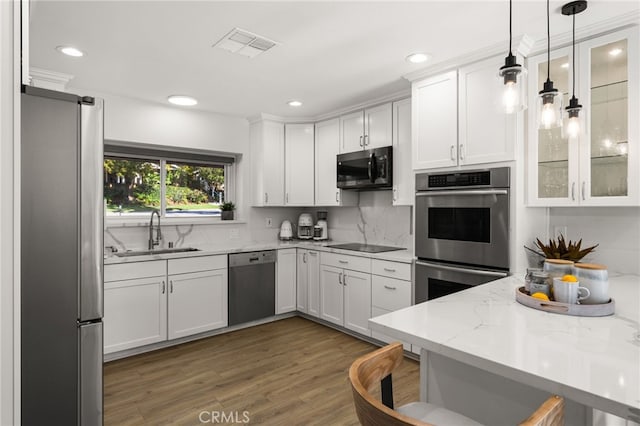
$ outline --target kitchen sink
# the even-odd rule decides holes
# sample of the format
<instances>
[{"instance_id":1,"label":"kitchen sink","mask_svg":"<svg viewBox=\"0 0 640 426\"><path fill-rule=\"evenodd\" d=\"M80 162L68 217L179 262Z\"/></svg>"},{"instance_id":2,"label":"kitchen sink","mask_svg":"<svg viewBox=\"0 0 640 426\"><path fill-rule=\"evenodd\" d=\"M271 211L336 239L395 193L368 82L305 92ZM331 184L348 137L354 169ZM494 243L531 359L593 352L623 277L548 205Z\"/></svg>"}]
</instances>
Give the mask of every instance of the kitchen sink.
<instances>
[{"instance_id":1,"label":"kitchen sink","mask_svg":"<svg viewBox=\"0 0 640 426\"><path fill-rule=\"evenodd\" d=\"M115 256L120 257L139 256L148 255L163 254L182 253L187 252L200 251L200 249L188 247L184 248L173 248L163 249L147 250L133 251L119 252L114 254Z\"/></svg>"}]
</instances>

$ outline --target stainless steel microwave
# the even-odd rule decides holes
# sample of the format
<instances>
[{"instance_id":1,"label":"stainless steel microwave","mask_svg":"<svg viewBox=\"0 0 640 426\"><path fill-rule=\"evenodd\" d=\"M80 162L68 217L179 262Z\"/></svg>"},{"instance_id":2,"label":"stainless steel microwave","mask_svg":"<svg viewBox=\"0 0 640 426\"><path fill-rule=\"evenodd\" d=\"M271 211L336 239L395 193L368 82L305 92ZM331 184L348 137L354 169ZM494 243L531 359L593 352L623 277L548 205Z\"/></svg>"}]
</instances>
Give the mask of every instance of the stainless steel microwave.
<instances>
[{"instance_id":1,"label":"stainless steel microwave","mask_svg":"<svg viewBox=\"0 0 640 426\"><path fill-rule=\"evenodd\" d=\"M337 187L343 189L392 189L393 164L392 147L388 147L376 148L337 155Z\"/></svg>"}]
</instances>

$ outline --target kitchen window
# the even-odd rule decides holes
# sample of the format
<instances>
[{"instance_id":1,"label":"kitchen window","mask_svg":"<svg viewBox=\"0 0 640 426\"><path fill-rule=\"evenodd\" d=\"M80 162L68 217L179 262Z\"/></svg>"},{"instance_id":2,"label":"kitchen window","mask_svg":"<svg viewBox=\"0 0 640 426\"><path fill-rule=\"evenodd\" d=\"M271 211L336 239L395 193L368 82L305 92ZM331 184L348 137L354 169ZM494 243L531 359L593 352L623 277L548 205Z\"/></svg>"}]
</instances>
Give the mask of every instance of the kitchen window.
<instances>
[{"instance_id":1,"label":"kitchen window","mask_svg":"<svg viewBox=\"0 0 640 426\"><path fill-rule=\"evenodd\" d=\"M235 158L231 156L221 156L214 153L195 151L171 151L146 147L105 144L104 167L104 186L105 216L121 218L147 216L155 209L160 211L162 217L173 218L220 218L220 204L232 200L232 180Z\"/></svg>"}]
</instances>

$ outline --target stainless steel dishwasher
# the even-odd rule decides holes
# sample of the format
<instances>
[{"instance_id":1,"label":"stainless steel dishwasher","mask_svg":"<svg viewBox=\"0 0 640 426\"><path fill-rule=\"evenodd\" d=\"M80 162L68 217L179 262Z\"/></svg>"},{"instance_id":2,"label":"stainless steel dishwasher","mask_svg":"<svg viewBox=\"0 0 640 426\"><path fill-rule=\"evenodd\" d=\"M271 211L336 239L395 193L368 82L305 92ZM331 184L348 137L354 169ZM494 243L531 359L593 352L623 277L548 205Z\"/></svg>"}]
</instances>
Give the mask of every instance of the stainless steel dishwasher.
<instances>
[{"instance_id":1,"label":"stainless steel dishwasher","mask_svg":"<svg viewBox=\"0 0 640 426\"><path fill-rule=\"evenodd\" d=\"M229 264L228 313L228 322L230 326L264 318L275 315L275 276L276 254L275 250L229 254L228 258Z\"/></svg>"}]
</instances>

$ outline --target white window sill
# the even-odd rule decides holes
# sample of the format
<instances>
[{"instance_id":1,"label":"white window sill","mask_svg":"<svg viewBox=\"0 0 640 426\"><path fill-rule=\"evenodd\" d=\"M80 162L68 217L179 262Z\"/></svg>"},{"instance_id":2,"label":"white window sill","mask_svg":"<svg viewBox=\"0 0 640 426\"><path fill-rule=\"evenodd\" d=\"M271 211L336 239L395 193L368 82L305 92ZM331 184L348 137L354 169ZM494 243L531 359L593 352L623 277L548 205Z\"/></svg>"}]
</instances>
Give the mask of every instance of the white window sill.
<instances>
[{"instance_id":1,"label":"white window sill","mask_svg":"<svg viewBox=\"0 0 640 426\"><path fill-rule=\"evenodd\" d=\"M161 225L229 225L244 224L247 222L241 219L233 220L222 220L218 217L163 217L161 220ZM129 217L119 217L109 216L105 217L105 228L132 227L149 226L150 220L150 215L139 215L141 216ZM157 224L157 218L155 222Z\"/></svg>"}]
</instances>

